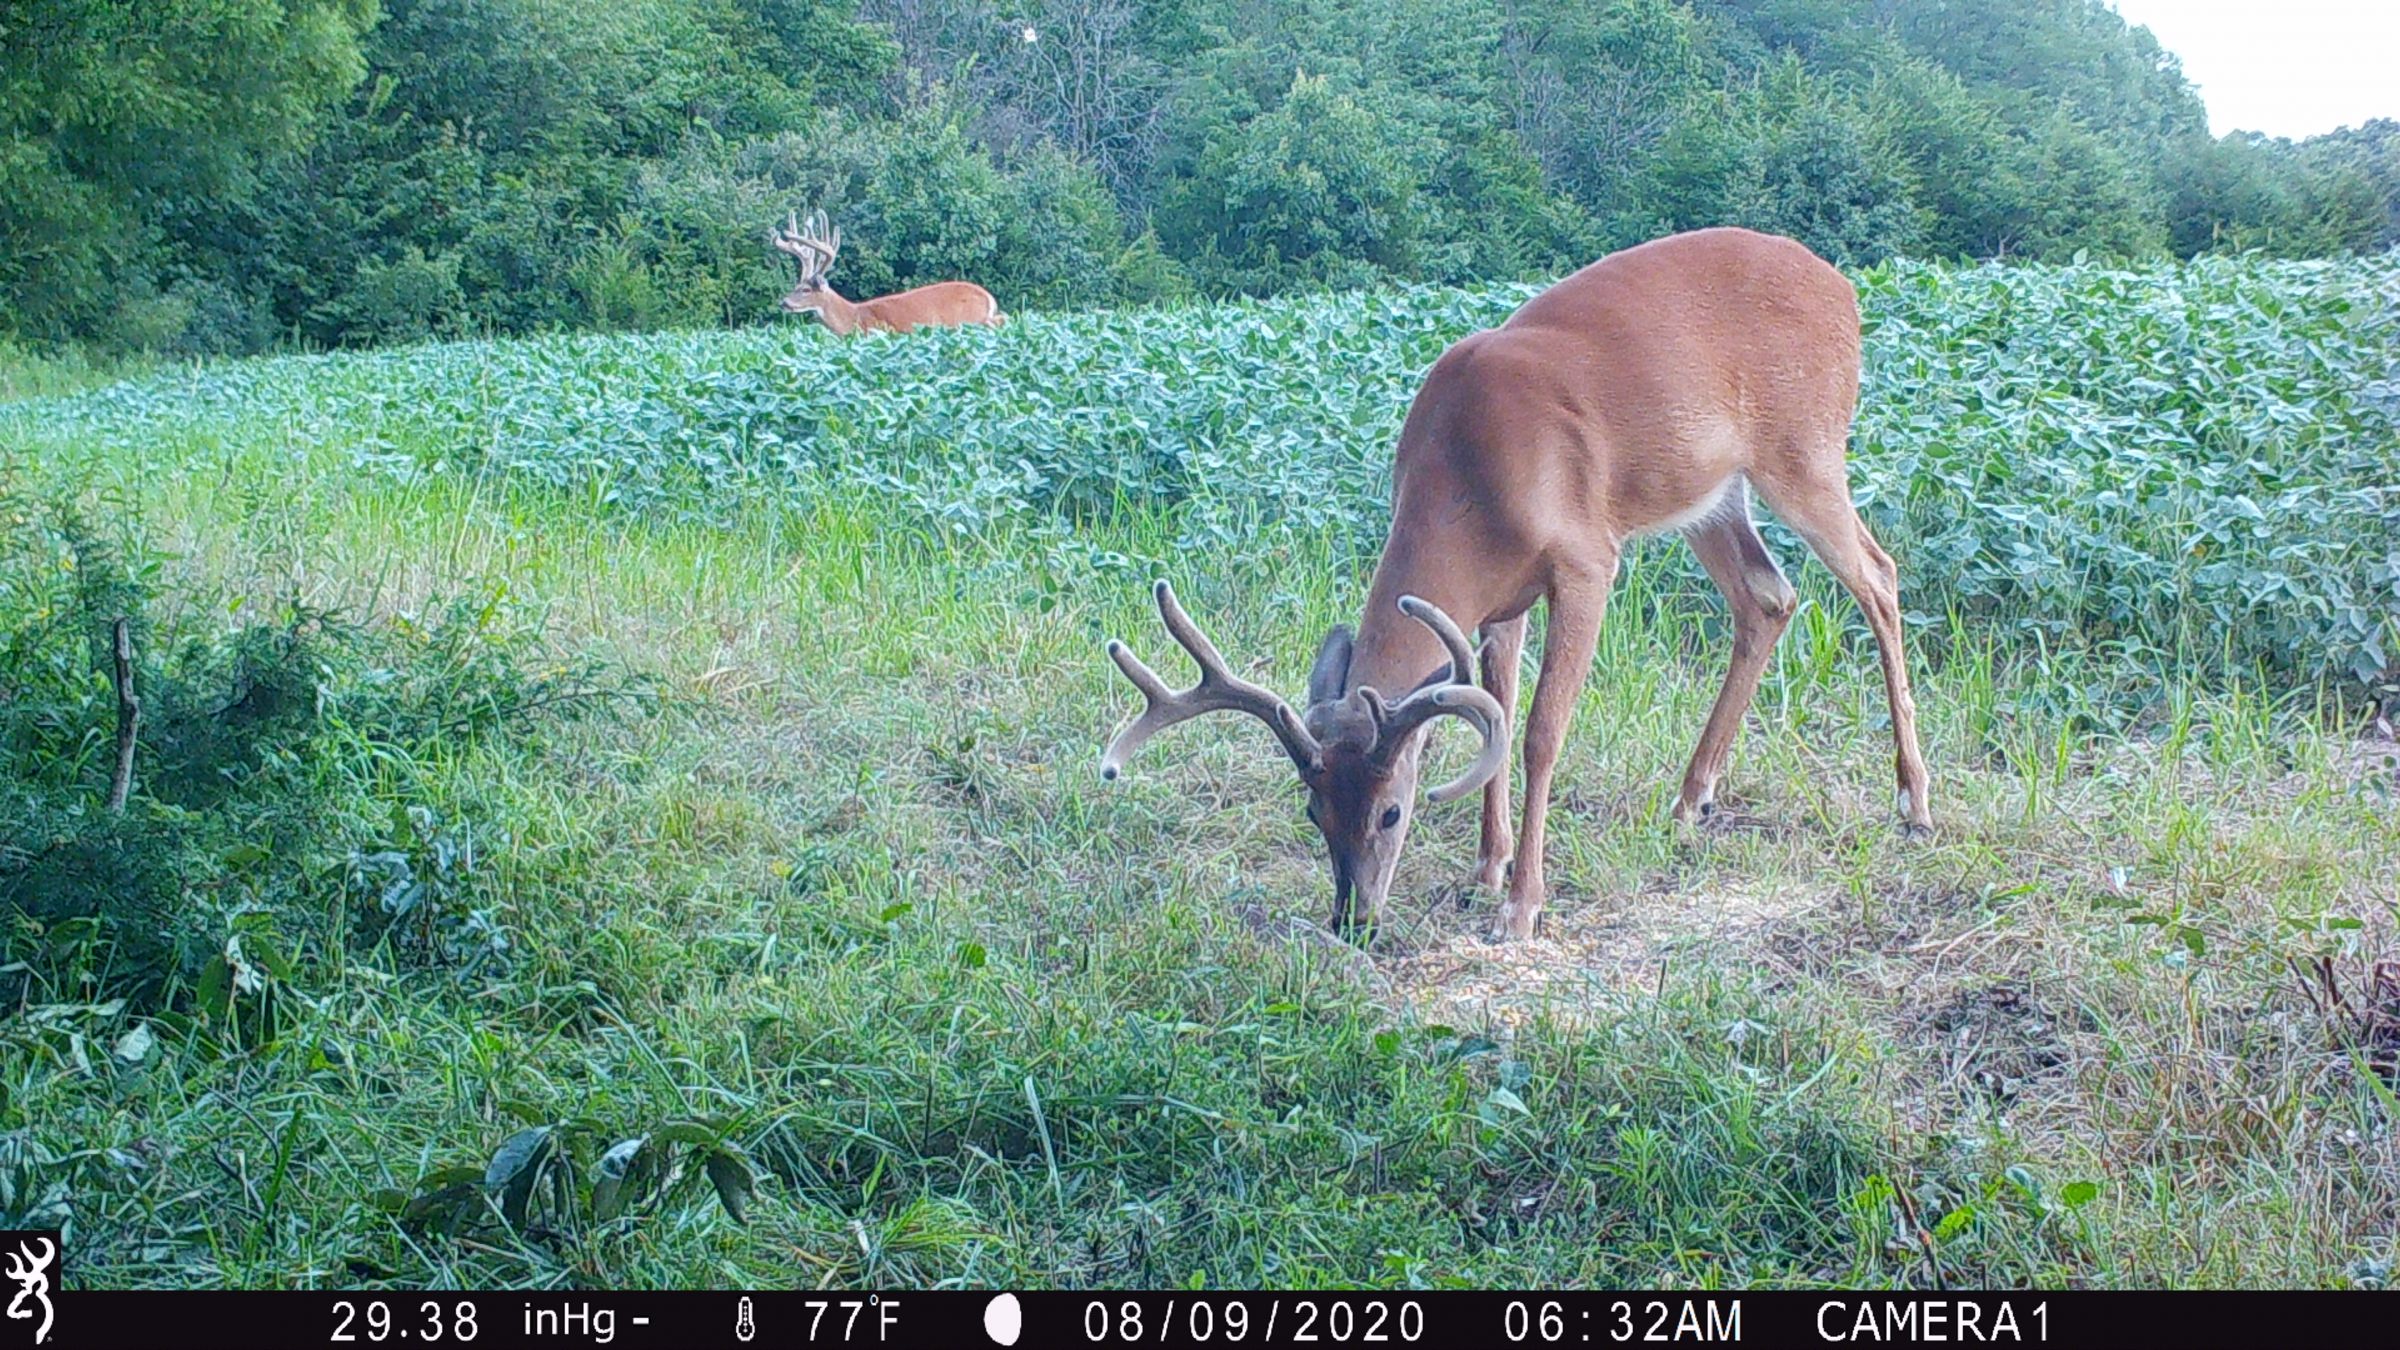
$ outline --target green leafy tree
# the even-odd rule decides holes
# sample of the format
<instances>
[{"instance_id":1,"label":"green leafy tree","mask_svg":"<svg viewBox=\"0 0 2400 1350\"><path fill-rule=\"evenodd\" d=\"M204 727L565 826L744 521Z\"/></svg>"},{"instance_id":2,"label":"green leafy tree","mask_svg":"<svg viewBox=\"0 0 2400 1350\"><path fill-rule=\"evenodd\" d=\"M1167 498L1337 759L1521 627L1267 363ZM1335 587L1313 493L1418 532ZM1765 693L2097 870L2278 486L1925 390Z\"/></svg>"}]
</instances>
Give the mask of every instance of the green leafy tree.
<instances>
[{"instance_id":1,"label":"green leafy tree","mask_svg":"<svg viewBox=\"0 0 2400 1350\"><path fill-rule=\"evenodd\" d=\"M1711 37L1690 9L1671 0L1609 0L1601 5L1528 0L1507 9L1502 52L1510 76L1504 84L1509 121L1552 182L1601 219L1624 208L1668 134L1699 105L1711 101L1702 68Z\"/></svg>"},{"instance_id":2,"label":"green leafy tree","mask_svg":"<svg viewBox=\"0 0 2400 1350\"><path fill-rule=\"evenodd\" d=\"M2242 132L2199 144L2174 165L2169 177L2168 221L2174 248L2187 253L2216 249L2254 249L2299 256L2370 251L2400 243L2400 122L2385 120L2296 143Z\"/></svg>"},{"instance_id":3,"label":"green leafy tree","mask_svg":"<svg viewBox=\"0 0 2400 1350\"><path fill-rule=\"evenodd\" d=\"M262 164L254 191L196 212L191 237L216 270L306 340L327 344L387 341L447 332L720 322L731 313L734 279L758 268L729 266L723 231L696 245L689 205L662 206L660 166L673 162L690 141L734 142L816 125L816 98L827 89L865 95L891 67L896 54L886 35L813 0L611 0L571 7L526 0L387 0L387 17L368 42L369 80L315 146ZM655 238L628 237L627 225L647 220L666 231ZM754 218L742 228L753 241L765 223Z\"/></svg>"},{"instance_id":4,"label":"green leafy tree","mask_svg":"<svg viewBox=\"0 0 2400 1350\"><path fill-rule=\"evenodd\" d=\"M2355 245L2366 250L2390 248L2400 244L2400 119L2379 118L2355 128L2347 127L2304 141L2301 154L2325 172L2354 172L2378 207L2373 230Z\"/></svg>"},{"instance_id":5,"label":"green leafy tree","mask_svg":"<svg viewBox=\"0 0 2400 1350\"><path fill-rule=\"evenodd\" d=\"M1690 117L1668 138L1644 206L1662 230L1734 224L1792 236L1836 263L1872 263L1912 249L1924 233L1923 213L1914 200L1915 174L1891 136L1865 111L1808 75L1797 59L1787 55L1747 90L1724 96L1713 116Z\"/></svg>"},{"instance_id":6,"label":"green leafy tree","mask_svg":"<svg viewBox=\"0 0 2400 1350\"><path fill-rule=\"evenodd\" d=\"M1420 195L1425 147L1412 128L1383 115L1370 103L1304 72L1295 75L1281 103L1210 137L1192 177L1179 185L1164 214L1182 239L1196 244L1206 282L1219 288L1263 295L1302 285L1359 285L1384 277L1416 275L1426 241Z\"/></svg>"},{"instance_id":7,"label":"green leafy tree","mask_svg":"<svg viewBox=\"0 0 2400 1350\"><path fill-rule=\"evenodd\" d=\"M39 339L103 336L143 343L177 326L172 297L162 297L156 219L163 202L226 191L260 152L303 144L324 108L347 93L363 73L359 36L376 18L375 0L153 0L136 6L104 0L15 0L0 12L0 326Z\"/></svg>"},{"instance_id":8,"label":"green leafy tree","mask_svg":"<svg viewBox=\"0 0 2400 1350\"><path fill-rule=\"evenodd\" d=\"M2200 97L2154 37L2098 0L1521 0L1465 8L1435 0L650 0L18 0L0 12L0 339L200 353L399 341L431 335L768 321L783 272L757 245L767 218L799 206L835 211L850 237L840 284L860 294L969 275L1019 309L1408 280L1540 279L1671 229L1731 221L1796 235L1834 258L2143 256L2165 249L2340 253L2400 243L2400 124L2386 122L2297 143L2208 137Z\"/></svg>"},{"instance_id":9,"label":"green leafy tree","mask_svg":"<svg viewBox=\"0 0 2400 1350\"><path fill-rule=\"evenodd\" d=\"M2148 154L2207 127L2204 105L2177 62L2146 28L2130 25L2102 0L1911 0L1904 4L1852 4L1850 9L1873 11L1909 49L1939 61L1974 86L2017 92L2030 108L2064 103L2086 127L2130 137Z\"/></svg>"}]
</instances>

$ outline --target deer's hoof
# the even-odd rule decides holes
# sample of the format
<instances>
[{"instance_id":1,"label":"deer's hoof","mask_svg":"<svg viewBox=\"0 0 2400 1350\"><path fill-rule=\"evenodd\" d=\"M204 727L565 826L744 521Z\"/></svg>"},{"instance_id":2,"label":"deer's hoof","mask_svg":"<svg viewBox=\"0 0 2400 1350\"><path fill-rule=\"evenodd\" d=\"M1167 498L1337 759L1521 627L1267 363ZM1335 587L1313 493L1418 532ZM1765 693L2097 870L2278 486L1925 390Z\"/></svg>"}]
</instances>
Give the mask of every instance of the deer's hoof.
<instances>
[{"instance_id":1,"label":"deer's hoof","mask_svg":"<svg viewBox=\"0 0 2400 1350\"><path fill-rule=\"evenodd\" d=\"M1513 871L1513 860L1508 858L1482 860L1479 864L1469 890L1461 893L1462 908L1474 888L1497 893L1504 890Z\"/></svg>"},{"instance_id":2,"label":"deer's hoof","mask_svg":"<svg viewBox=\"0 0 2400 1350\"><path fill-rule=\"evenodd\" d=\"M1930 837L1934 829L1929 806L1922 795L1903 788L1897 793L1896 808L1904 835L1912 840Z\"/></svg>"},{"instance_id":3,"label":"deer's hoof","mask_svg":"<svg viewBox=\"0 0 2400 1350\"><path fill-rule=\"evenodd\" d=\"M1332 924L1332 931L1341 939L1363 949L1371 944L1376 932L1376 923L1370 919L1360 919L1346 914L1337 917Z\"/></svg>"},{"instance_id":4,"label":"deer's hoof","mask_svg":"<svg viewBox=\"0 0 2400 1350\"><path fill-rule=\"evenodd\" d=\"M1538 924L1538 909L1511 902L1501 908L1489 936L1492 942L1499 943L1528 939L1534 935Z\"/></svg>"}]
</instances>

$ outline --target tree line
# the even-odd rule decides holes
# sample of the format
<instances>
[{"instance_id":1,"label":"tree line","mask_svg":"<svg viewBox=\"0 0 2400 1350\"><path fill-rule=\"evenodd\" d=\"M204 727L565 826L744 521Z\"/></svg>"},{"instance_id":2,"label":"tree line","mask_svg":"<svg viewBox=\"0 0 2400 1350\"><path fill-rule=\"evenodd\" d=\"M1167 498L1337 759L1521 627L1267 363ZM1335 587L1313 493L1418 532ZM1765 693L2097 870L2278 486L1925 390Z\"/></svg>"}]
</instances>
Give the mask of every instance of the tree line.
<instances>
[{"instance_id":1,"label":"tree line","mask_svg":"<svg viewBox=\"0 0 2400 1350\"><path fill-rule=\"evenodd\" d=\"M1408 281L1538 278L1673 229L1734 222L1794 235L1830 258L2144 256L2236 249L2311 256L2400 243L2400 123L2383 121L2300 142L2208 134L2202 102L2169 53L2098 0L1398 0L145 0L14 0L0 12L0 335L22 343L199 355L483 334L771 322L787 275L763 237L791 209L825 208L848 238L834 284L857 296L958 276L982 282L1011 312Z\"/></svg>"}]
</instances>

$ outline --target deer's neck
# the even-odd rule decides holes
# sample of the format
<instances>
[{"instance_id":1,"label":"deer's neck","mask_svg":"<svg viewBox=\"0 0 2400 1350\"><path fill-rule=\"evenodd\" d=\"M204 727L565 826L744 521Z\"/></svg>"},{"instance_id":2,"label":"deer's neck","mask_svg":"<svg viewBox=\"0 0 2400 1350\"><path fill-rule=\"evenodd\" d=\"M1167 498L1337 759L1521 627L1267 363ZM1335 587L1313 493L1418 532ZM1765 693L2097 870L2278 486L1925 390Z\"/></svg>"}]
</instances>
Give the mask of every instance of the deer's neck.
<instances>
[{"instance_id":1,"label":"deer's neck","mask_svg":"<svg viewBox=\"0 0 2400 1350\"><path fill-rule=\"evenodd\" d=\"M1473 642L1476 627L1487 617L1480 608L1473 577L1464 576L1457 560L1444 560L1414 548L1395 531L1374 574L1366 607L1358 626L1347 683L1350 688L1371 687L1388 698L1400 698L1447 662L1447 653L1438 638L1422 623L1399 610L1400 597L1412 594L1430 602L1452 617Z\"/></svg>"},{"instance_id":2,"label":"deer's neck","mask_svg":"<svg viewBox=\"0 0 2400 1350\"><path fill-rule=\"evenodd\" d=\"M821 319L829 329L838 335L848 335L859 331L864 325L860 307L826 288L819 313Z\"/></svg>"}]
</instances>

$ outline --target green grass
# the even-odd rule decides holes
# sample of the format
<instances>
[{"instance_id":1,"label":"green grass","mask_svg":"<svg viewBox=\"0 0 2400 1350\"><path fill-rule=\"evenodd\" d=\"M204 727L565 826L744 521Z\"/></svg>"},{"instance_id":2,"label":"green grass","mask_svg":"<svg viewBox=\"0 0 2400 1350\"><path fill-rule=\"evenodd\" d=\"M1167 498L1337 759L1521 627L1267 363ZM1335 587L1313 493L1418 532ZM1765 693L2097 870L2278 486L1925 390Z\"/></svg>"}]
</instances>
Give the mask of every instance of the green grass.
<instances>
[{"instance_id":1,"label":"green grass","mask_svg":"<svg viewBox=\"0 0 2400 1350\"><path fill-rule=\"evenodd\" d=\"M93 389L147 372L164 363L154 358L101 355L74 345L53 351L31 348L13 339L0 337L0 401L59 397Z\"/></svg>"},{"instance_id":2,"label":"green grass","mask_svg":"<svg viewBox=\"0 0 2400 1350\"><path fill-rule=\"evenodd\" d=\"M2390 1029L2331 1026L2292 967L2323 956L2356 1000L2400 946L2394 749L2356 717L2354 685L2318 686L2196 641L2051 640L1960 607L1913 630L1940 833L1912 843L1891 827L1883 699L1852 605L1787 551L1806 604L1776 656L1723 790L1724 828L1678 834L1666 812L1725 655L1721 607L1666 543L1643 548L1620 587L1560 774L1545 934L1496 948L1456 900L1475 848L1471 806L1423 811L1385 928L1363 952L1322 932L1330 891L1295 789L1257 727L1201 722L1159 740L1120 785L1097 780L1097 748L1133 700L1099 652L1112 634L1167 659L1141 580L1159 564L1227 652L1293 690L1325 625L1356 617L1365 570L1353 522L1256 519L1213 545L1194 523L1233 515L1157 493L941 527L917 496L750 485L637 504L531 473L362 472L372 454L428 465L506 446L423 431L406 399L330 421L178 411L172 380L124 393L183 422L138 454L106 454L58 404L15 425L12 511L65 493L128 524L165 641L295 603L393 630L469 596L538 627L545 647L657 678L659 712L328 752L317 780L344 805L290 884L318 906L264 1046L79 985L27 922L8 938L22 1005L0 1024L0 1211L68 1218L77 1281L97 1286L1032 1285L2340 1285L2386 1278L2400 1193ZM686 1147L683 1182L607 1221L536 1200L519 1226L469 1196L457 1232L389 1212L538 1123L605 1145L678 1126L739 1149L758 1180L737 1224ZM508 936L507 958L464 975L343 912L345 856L410 807L475 848L456 885ZM383 357L309 368L364 381Z\"/></svg>"}]
</instances>

